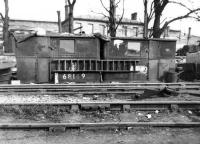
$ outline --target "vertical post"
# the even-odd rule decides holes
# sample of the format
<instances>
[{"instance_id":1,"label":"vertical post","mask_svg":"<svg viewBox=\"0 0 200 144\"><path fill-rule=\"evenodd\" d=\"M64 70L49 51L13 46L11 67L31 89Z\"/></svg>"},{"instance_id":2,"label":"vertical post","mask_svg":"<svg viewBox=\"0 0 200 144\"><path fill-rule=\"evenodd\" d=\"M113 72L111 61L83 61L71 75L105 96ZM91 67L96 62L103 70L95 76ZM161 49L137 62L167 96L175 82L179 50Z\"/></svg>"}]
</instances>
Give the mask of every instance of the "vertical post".
<instances>
[{"instance_id":1,"label":"vertical post","mask_svg":"<svg viewBox=\"0 0 200 144\"><path fill-rule=\"evenodd\" d=\"M148 19L147 6L148 2L147 4L147 0L144 0L144 28L143 37L146 38L148 37Z\"/></svg>"},{"instance_id":2,"label":"vertical post","mask_svg":"<svg viewBox=\"0 0 200 144\"><path fill-rule=\"evenodd\" d=\"M188 31L187 44L188 46L189 42L191 35L191 27L189 27Z\"/></svg>"},{"instance_id":3,"label":"vertical post","mask_svg":"<svg viewBox=\"0 0 200 144\"><path fill-rule=\"evenodd\" d=\"M4 47L4 51L7 52L9 52L8 48L8 44L9 42L8 41L9 37L9 33L8 29L9 25L9 19L8 15L9 9L8 4L8 0L4 0L5 6L5 15L3 27L3 38L4 44L3 42Z\"/></svg>"},{"instance_id":4,"label":"vertical post","mask_svg":"<svg viewBox=\"0 0 200 144\"><path fill-rule=\"evenodd\" d=\"M62 31L61 20L60 11L57 11L58 19L58 25L59 33L63 32Z\"/></svg>"}]
</instances>

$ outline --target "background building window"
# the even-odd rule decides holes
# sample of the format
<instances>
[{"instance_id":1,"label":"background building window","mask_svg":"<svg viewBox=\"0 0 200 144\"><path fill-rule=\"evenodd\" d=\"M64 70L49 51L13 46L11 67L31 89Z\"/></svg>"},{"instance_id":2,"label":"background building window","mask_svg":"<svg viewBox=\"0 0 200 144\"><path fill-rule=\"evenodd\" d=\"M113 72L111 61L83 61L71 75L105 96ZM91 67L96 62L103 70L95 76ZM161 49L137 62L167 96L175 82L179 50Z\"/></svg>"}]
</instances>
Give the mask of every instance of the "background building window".
<instances>
[{"instance_id":1,"label":"background building window","mask_svg":"<svg viewBox=\"0 0 200 144\"><path fill-rule=\"evenodd\" d=\"M124 36L127 37L127 26L124 26Z\"/></svg>"},{"instance_id":2,"label":"background building window","mask_svg":"<svg viewBox=\"0 0 200 144\"><path fill-rule=\"evenodd\" d=\"M100 33L103 35L105 35L105 27L106 29L105 25L100 25Z\"/></svg>"},{"instance_id":3,"label":"background building window","mask_svg":"<svg viewBox=\"0 0 200 144\"><path fill-rule=\"evenodd\" d=\"M138 27L133 27L133 32L135 37L138 37Z\"/></svg>"},{"instance_id":4,"label":"background building window","mask_svg":"<svg viewBox=\"0 0 200 144\"><path fill-rule=\"evenodd\" d=\"M94 33L94 24L89 23L88 26L88 33L90 34Z\"/></svg>"}]
</instances>

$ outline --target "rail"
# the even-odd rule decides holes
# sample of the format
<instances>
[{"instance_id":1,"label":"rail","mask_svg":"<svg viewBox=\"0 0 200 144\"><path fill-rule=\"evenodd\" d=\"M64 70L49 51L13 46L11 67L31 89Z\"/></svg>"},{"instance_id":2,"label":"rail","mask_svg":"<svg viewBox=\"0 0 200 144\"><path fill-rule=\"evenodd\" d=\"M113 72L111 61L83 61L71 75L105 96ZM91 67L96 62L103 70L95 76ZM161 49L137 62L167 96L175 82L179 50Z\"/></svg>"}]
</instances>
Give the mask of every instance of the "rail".
<instances>
[{"instance_id":1,"label":"rail","mask_svg":"<svg viewBox=\"0 0 200 144\"><path fill-rule=\"evenodd\" d=\"M108 123L6 123L0 124L0 129L50 129L55 129L60 128L64 129L71 128L83 128L104 129L119 128L138 127L163 127L182 128L195 128L200 127L200 122L119 122L113 123L115 122L110 122Z\"/></svg>"}]
</instances>

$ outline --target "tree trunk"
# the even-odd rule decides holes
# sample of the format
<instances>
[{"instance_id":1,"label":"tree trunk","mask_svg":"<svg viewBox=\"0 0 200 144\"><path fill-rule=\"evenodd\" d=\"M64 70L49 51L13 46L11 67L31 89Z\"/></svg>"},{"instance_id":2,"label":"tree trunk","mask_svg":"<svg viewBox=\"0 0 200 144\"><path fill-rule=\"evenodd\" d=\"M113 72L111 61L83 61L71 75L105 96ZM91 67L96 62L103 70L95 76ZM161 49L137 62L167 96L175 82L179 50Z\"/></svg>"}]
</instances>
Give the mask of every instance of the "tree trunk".
<instances>
[{"instance_id":1,"label":"tree trunk","mask_svg":"<svg viewBox=\"0 0 200 144\"><path fill-rule=\"evenodd\" d=\"M146 0L144 2L144 30L143 37L146 38L148 37L148 18L147 7L148 1Z\"/></svg>"},{"instance_id":2,"label":"tree trunk","mask_svg":"<svg viewBox=\"0 0 200 144\"><path fill-rule=\"evenodd\" d=\"M153 34L152 34L154 38L160 38L160 34L161 36L160 31L160 20L162 11L161 10L161 4L160 0L158 1L159 0L154 0L154 5L155 17L153 27Z\"/></svg>"},{"instance_id":3,"label":"tree trunk","mask_svg":"<svg viewBox=\"0 0 200 144\"><path fill-rule=\"evenodd\" d=\"M4 51L7 52L9 52L8 48L9 40L9 30L8 32L9 26L9 19L8 15L9 9L8 4L8 0L4 0L5 6L5 15L3 29L3 36L4 44L3 42L4 47Z\"/></svg>"},{"instance_id":4,"label":"tree trunk","mask_svg":"<svg viewBox=\"0 0 200 144\"><path fill-rule=\"evenodd\" d=\"M110 15L109 19L110 23L109 27L110 31L110 36L112 37L116 37L116 11L115 0L110 0L110 10L109 15Z\"/></svg>"},{"instance_id":5,"label":"tree trunk","mask_svg":"<svg viewBox=\"0 0 200 144\"><path fill-rule=\"evenodd\" d=\"M153 34L152 34L154 38L160 38L160 37L162 33L160 27L160 14L156 14L155 12L155 16L153 28Z\"/></svg>"},{"instance_id":6,"label":"tree trunk","mask_svg":"<svg viewBox=\"0 0 200 144\"><path fill-rule=\"evenodd\" d=\"M69 10L70 8L69 13L69 33L73 33L74 26L73 23L74 20L73 15L73 6L71 6L73 5L69 6Z\"/></svg>"}]
</instances>

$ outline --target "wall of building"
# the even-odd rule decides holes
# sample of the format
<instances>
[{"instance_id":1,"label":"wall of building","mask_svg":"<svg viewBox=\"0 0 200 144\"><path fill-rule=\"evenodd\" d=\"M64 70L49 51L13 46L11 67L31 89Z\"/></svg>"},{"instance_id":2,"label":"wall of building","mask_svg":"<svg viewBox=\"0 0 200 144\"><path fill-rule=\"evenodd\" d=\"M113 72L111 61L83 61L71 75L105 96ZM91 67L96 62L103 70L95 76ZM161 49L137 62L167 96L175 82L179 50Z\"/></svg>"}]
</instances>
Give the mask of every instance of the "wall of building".
<instances>
[{"instance_id":1,"label":"wall of building","mask_svg":"<svg viewBox=\"0 0 200 144\"><path fill-rule=\"evenodd\" d=\"M108 31L107 25L103 22L95 22L87 21L78 20L74 21L74 29L81 27L83 28L81 28L76 30L75 32L76 34L84 32L85 34L100 33L104 35L107 35L107 29Z\"/></svg>"},{"instance_id":2,"label":"wall of building","mask_svg":"<svg viewBox=\"0 0 200 144\"><path fill-rule=\"evenodd\" d=\"M40 21L24 20L10 20L10 24L9 24L11 28L15 26L21 26L33 28L42 28L49 31L53 31L58 32L58 27L57 22L47 21Z\"/></svg>"},{"instance_id":3,"label":"wall of building","mask_svg":"<svg viewBox=\"0 0 200 144\"><path fill-rule=\"evenodd\" d=\"M82 26L82 28L75 31L76 34L83 32L87 34L98 33L100 33L107 36L109 35L108 30L107 21L102 19L92 18L75 18L74 21L74 29L75 29ZM119 26L117 32L117 36L120 37L142 37L143 33L143 24L135 20L124 20ZM46 30L58 32L58 27L57 22L47 21L43 21L23 20L10 20L10 28L14 27L18 27L35 28L42 28ZM187 44L191 45L193 44L197 44L200 39L200 37L191 35L191 36L188 43L187 39L188 35L178 30L169 30L167 34L166 33L162 35L162 38L172 39L176 39L177 41L176 49L182 48L183 46ZM3 27L2 21L0 19L0 44L2 43L3 33L2 31Z\"/></svg>"},{"instance_id":4,"label":"wall of building","mask_svg":"<svg viewBox=\"0 0 200 144\"><path fill-rule=\"evenodd\" d=\"M80 33L90 34L95 33L100 33L104 35L109 36L108 28L108 24L107 26L108 21L107 20L102 18L103 19L97 18L93 18L89 17L91 18L74 18L74 29L76 29L75 33L77 34ZM117 36L120 37L142 37L143 29L143 24L135 20L131 20L127 21L128 20L123 20L121 24L118 27L117 32ZM66 31L67 23L67 21L65 21L61 24L63 25L63 30Z\"/></svg>"},{"instance_id":5,"label":"wall of building","mask_svg":"<svg viewBox=\"0 0 200 144\"><path fill-rule=\"evenodd\" d=\"M197 45L200 43L197 41L200 41L200 36L197 36L191 35L188 41L188 34L184 33L183 33L179 30L169 30L168 34L165 35L164 33L161 37L161 38L172 39L178 40L176 42L176 50L182 48L183 48L184 45Z\"/></svg>"}]
</instances>

